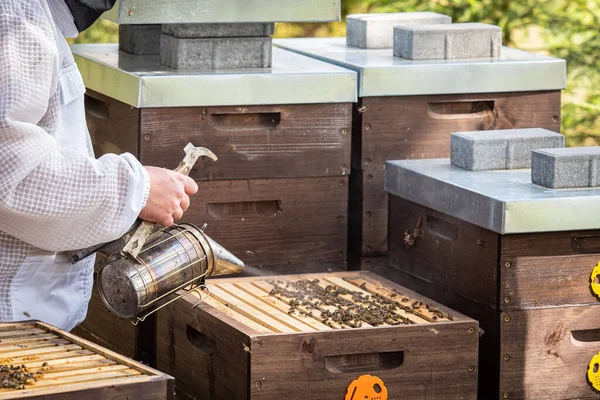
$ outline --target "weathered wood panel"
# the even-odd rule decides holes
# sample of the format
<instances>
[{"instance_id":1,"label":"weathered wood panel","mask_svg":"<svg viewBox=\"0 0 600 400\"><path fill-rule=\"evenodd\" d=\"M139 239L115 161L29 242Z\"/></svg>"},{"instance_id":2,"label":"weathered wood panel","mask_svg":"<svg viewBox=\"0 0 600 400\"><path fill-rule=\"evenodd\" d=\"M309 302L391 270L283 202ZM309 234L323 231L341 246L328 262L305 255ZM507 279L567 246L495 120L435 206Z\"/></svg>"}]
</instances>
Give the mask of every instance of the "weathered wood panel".
<instances>
[{"instance_id":1,"label":"weathered wood panel","mask_svg":"<svg viewBox=\"0 0 600 400\"><path fill-rule=\"evenodd\" d=\"M600 260L600 253L591 255L579 255L520 257L516 256L504 258L501 264L501 276L500 297L503 304L501 308L505 310L573 305L600 305L600 303L591 290L590 283L590 277L593 269ZM543 241L538 241L538 247L544 247Z\"/></svg>"},{"instance_id":2,"label":"weathered wood panel","mask_svg":"<svg viewBox=\"0 0 600 400\"><path fill-rule=\"evenodd\" d=\"M380 377L386 385L390 398L417 399L476 399L478 323L389 281L368 273L343 273L244 278L214 279L209 283L210 287L219 289L216 297L194 309L190 307L197 299L196 295L187 296L176 312L159 311L159 366L176 376L176 385L189 395L212 399L263 399L304 398L336 399L343 398L351 382L363 374L371 374ZM446 315L453 314L452 321L444 320L407 325L349 329L321 328L317 320L307 315L297 314L286 315L285 298L269 297L269 281L277 279L287 281L297 279L321 279L323 285L332 284L396 296L394 301L403 301L402 296L429 304L420 308L424 317L434 307ZM181 333L190 327L201 333L195 342ZM287 328L259 318L263 313L286 324ZM296 331L289 333L271 333L281 329Z\"/></svg>"},{"instance_id":3,"label":"weathered wood panel","mask_svg":"<svg viewBox=\"0 0 600 400\"><path fill-rule=\"evenodd\" d=\"M600 396L588 383L586 376L589 362L600 350L600 306L594 305L503 312L501 319L501 342L500 393L510 399L598 399Z\"/></svg>"},{"instance_id":4,"label":"weathered wood panel","mask_svg":"<svg viewBox=\"0 0 600 400\"><path fill-rule=\"evenodd\" d=\"M437 158L448 158L450 149L450 133L465 131L539 127L560 132L560 91L546 92L532 92L430 96L385 97L362 98L360 107L356 108L354 114L352 169L364 171L362 185L352 185L351 192L358 192L357 196L362 199L363 227L367 230L360 235L362 255L376 255L386 253L387 209L386 194L383 189L384 164L386 160ZM377 231L368 229L372 225L365 221L377 221L373 226L379 227Z\"/></svg>"},{"instance_id":5,"label":"weathered wood panel","mask_svg":"<svg viewBox=\"0 0 600 400\"><path fill-rule=\"evenodd\" d=\"M74 334L129 358L142 362L152 367L156 366L156 317L152 315L135 327L129 320L120 319L110 312L101 300L95 285L88 308L86 319L73 330Z\"/></svg>"},{"instance_id":6,"label":"weathered wood panel","mask_svg":"<svg viewBox=\"0 0 600 400\"><path fill-rule=\"evenodd\" d=\"M197 180L248 179L259 178L280 178L349 175L350 162L352 107L350 103L335 104L258 106L173 108L142 109L140 131L140 160L145 164L174 168L182 158L182 149L189 142L208 148L219 157L218 162L197 163L190 176Z\"/></svg>"},{"instance_id":7,"label":"weathered wood panel","mask_svg":"<svg viewBox=\"0 0 600 400\"><path fill-rule=\"evenodd\" d=\"M137 157L139 154L139 110L133 107L121 102L93 91L87 90L85 96L86 119L96 157L109 153L119 154L128 152Z\"/></svg>"},{"instance_id":8,"label":"weathered wood panel","mask_svg":"<svg viewBox=\"0 0 600 400\"><path fill-rule=\"evenodd\" d=\"M46 324L33 321L31 322L0 324L0 335L2 339L0 346L0 354L2 365L15 366L22 366L38 378L35 382L31 381L23 383L23 389L0 388L0 399L20 399L24 398L45 399L119 399L123 400L133 397L155 400L172 398L173 379L168 376L90 342Z\"/></svg>"},{"instance_id":9,"label":"weathered wood panel","mask_svg":"<svg viewBox=\"0 0 600 400\"><path fill-rule=\"evenodd\" d=\"M441 286L452 292L494 308L498 307L498 291L497 287L499 236L495 233L394 196L390 196L390 249L389 260L390 266Z\"/></svg>"},{"instance_id":10,"label":"weathered wood panel","mask_svg":"<svg viewBox=\"0 0 600 400\"><path fill-rule=\"evenodd\" d=\"M207 234L250 266L269 266L317 262L344 262L346 258L347 236L348 177L321 177L316 178L239 180L231 181L199 181L199 192L192 200L191 204L182 221L201 225L207 223Z\"/></svg>"}]
</instances>

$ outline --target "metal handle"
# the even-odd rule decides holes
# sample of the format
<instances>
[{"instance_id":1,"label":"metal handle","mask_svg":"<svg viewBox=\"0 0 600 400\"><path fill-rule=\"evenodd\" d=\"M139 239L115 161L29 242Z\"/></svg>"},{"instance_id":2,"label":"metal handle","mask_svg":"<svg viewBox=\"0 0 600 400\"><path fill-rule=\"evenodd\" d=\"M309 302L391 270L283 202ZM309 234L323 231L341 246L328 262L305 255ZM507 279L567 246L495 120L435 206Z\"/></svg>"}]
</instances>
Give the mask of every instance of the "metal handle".
<instances>
[{"instance_id":1,"label":"metal handle","mask_svg":"<svg viewBox=\"0 0 600 400\"><path fill-rule=\"evenodd\" d=\"M153 231L156 225L154 222L143 221L133 234L123 249L123 253L129 255L134 259L138 256L143 246L150 235ZM201 147L195 147L189 142L184 149L186 155L175 171L187 176L190 172L198 159L203 156L215 161L217 160L217 156L208 149Z\"/></svg>"}]
</instances>

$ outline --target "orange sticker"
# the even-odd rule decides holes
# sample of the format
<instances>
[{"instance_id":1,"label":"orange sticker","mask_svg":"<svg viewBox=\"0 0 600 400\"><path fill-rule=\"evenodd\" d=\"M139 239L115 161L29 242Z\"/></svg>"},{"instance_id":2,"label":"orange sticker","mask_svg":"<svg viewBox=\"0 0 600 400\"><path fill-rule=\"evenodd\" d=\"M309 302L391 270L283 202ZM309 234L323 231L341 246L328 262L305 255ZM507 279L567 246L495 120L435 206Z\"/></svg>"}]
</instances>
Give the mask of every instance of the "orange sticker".
<instances>
[{"instance_id":1,"label":"orange sticker","mask_svg":"<svg viewBox=\"0 0 600 400\"><path fill-rule=\"evenodd\" d=\"M345 398L345 400L387 400L388 396L387 389L381 379L375 376L367 375L363 375L351 383L348 388Z\"/></svg>"}]
</instances>

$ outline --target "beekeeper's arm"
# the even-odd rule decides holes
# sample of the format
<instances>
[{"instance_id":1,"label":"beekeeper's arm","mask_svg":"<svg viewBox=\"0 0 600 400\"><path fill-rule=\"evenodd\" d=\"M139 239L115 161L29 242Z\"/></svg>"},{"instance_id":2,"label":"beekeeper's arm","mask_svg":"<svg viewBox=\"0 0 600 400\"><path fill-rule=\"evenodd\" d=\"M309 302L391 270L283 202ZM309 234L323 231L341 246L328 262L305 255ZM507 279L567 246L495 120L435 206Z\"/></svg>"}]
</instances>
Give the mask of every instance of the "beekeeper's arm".
<instances>
[{"instance_id":1,"label":"beekeeper's arm","mask_svg":"<svg viewBox=\"0 0 600 400\"><path fill-rule=\"evenodd\" d=\"M186 193L194 193L198 188L191 179L167 170L156 168L145 169L132 155L106 155L97 160L77 152L58 147L54 138L37 124L59 116L47 112L50 100L57 101L58 52L51 24L37 1L31 1L22 9L17 5L0 8L0 230L36 247L55 252L82 248L112 240L123 234L138 217L169 225L180 216L189 203Z\"/></svg>"}]
</instances>

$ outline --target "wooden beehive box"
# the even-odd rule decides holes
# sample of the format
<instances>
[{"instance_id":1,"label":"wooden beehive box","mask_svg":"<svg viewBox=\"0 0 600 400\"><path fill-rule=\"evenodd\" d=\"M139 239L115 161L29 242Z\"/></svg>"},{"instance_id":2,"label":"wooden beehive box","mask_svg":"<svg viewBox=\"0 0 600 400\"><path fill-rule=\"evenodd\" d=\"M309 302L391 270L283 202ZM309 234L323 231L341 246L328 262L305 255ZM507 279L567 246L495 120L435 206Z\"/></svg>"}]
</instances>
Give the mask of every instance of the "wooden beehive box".
<instances>
[{"instance_id":1,"label":"wooden beehive box","mask_svg":"<svg viewBox=\"0 0 600 400\"><path fill-rule=\"evenodd\" d=\"M96 155L128 152L136 156L142 164L174 169L185 155L183 148L188 142L211 149L219 158L217 162L199 160L189 175L198 182L199 189L182 221L199 225L208 224L207 234L249 265L275 270L282 265L293 274L295 265L313 264L346 269L348 213L348 176L350 171L352 104L356 99L356 76L354 72L279 49L273 51L273 69L179 72L160 66L157 56L132 56L118 51L118 45L92 46L74 46L74 52L86 85L86 116ZM140 84L126 87L97 82L97 76L112 76L106 82L132 79Z\"/></svg>"},{"instance_id":2,"label":"wooden beehive box","mask_svg":"<svg viewBox=\"0 0 600 400\"><path fill-rule=\"evenodd\" d=\"M230 399L271 399L294 398L343 399L350 387L350 396L365 396L365 392L353 392L352 382L363 375L375 376L382 380L390 399L476 399L478 326L476 322L387 280L365 272L328 273L247 278L214 279L209 282L210 295L195 309L191 306L198 301L198 295L190 295L175 308L158 313L158 368L175 376L177 391L199 398ZM372 304L375 300L388 307L393 320L377 316L382 307ZM352 319L348 315L357 315L367 319L371 324ZM360 307L368 302L375 308L364 311ZM377 391L371 391L368 398L377 398Z\"/></svg>"},{"instance_id":3,"label":"wooden beehive box","mask_svg":"<svg viewBox=\"0 0 600 400\"><path fill-rule=\"evenodd\" d=\"M179 72L161 67L155 56L131 56L118 51L118 45L83 45L72 47L86 86L86 116L96 155L130 152L144 164L174 169L184 156L183 148L188 142L209 148L219 157L218 162L199 161L189 175L198 182L199 189L182 221L202 225L207 222L206 233L249 265L273 272L282 271L289 273L346 269L348 214L348 177L350 168L352 103L356 100L356 73L278 49L273 50L273 69L245 71L205 71ZM86 321L76 329L77 334L132 358L154 365L155 339L155 319L151 317L136 327L111 315L94 291Z\"/></svg>"},{"instance_id":4,"label":"wooden beehive box","mask_svg":"<svg viewBox=\"0 0 600 400\"><path fill-rule=\"evenodd\" d=\"M48 399L152 399L159 400L172 398L173 391L173 379L166 375L51 326L40 322L0 323L0 399L19 399L23 398Z\"/></svg>"},{"instance_id":5,"label":"wooden beehive box","mask_svg":"<svg viewBox=\"0 0 600 400\"><path fill-rule=\"evenodd\" d=\"M487 60L425 61L412 61L394 57L392 49L363 49L346 47L346 38L304 38L300 39L284 39L273 41L277 46L354 70L359 74L359 99L353 110L352 167L350 179L350 206L349 247L353 264L358 264L361 257L386 255L388 248L388 198L384 188L385 160L420 159L448 157L450 153L450 133L462 131L539 127L560 132L560 90L565 87L566 61L528 53L504 47L500 59Z\"/></svg>"},{"instance_id":6,"label":"wooden beehive box","mask_svg":"<svg viewBox=\"0 0 600 400\"><path fill-rule=\"evenodd\" d=\"M388 163L386 188L390 193L390 252L389 265L372 266L375 271L479 321L484 333L480 341L480 395L485 399L595 399L600 396L588 383L586 375L590 361L600 350L600 304L589 286L592 271L600 260L600 222L590 212L600 206L600 189L550 191L531 184L530 170L468 172L450 166L448 160L426 160L428 161ZM599 229L590 229L597 223Z\"/></svg>"}]
</instances>

